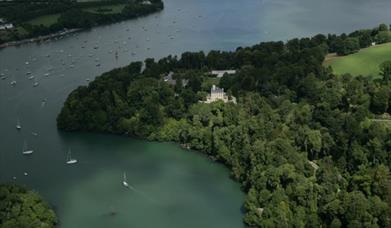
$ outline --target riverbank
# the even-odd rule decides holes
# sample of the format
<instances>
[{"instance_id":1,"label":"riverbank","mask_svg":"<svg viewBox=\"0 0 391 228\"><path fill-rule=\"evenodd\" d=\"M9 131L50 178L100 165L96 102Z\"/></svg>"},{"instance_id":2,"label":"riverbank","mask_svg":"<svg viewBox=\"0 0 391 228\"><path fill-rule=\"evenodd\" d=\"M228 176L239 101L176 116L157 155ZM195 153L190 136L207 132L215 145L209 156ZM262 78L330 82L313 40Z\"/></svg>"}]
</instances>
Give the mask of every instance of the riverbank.
<instances>
[{"instance_id":1,"label":"riverbank","mask_svg":"<svg viewBox=\"0 0 391 228\"><path fill-rule=\"evenodd\" d=\"M87 29L101 25L110 24L130 19L133 19L151 14L165 9L162 0L142 1L128 2L124 0L94 1L90 2L74 2L67 4L66 0L56 2L52 4L45 4L46 0L40 3L39 7L35 4L27 3L11 3L4 7L0 8L0 12L2 23L7 22L10 26L5 29L0 29L0 46L13 45L26 42L26 39L34 39L37 37L47 36L51 39L50 34L55 34L60 33L66 29L75 29L80 28ZM30 14L25 14L26 10Z\"/></svg>"},{"instance_id":2,"label":"riverbank","mask_svg":"<svg viewBox=\"0 0 391 228\"><path fill-rule=\"evenodd\" d=\"M74 29L67 29L51 34L43 36L39 36L35 38L25 39L18 41L13 41L1 44L0 45L0 49L13 46L18 46L24 44L36 42L40 42L58 38L62 38L62 37L82 30L84 30L80 28L76 28Z\"/></svg>"}]
</instances>

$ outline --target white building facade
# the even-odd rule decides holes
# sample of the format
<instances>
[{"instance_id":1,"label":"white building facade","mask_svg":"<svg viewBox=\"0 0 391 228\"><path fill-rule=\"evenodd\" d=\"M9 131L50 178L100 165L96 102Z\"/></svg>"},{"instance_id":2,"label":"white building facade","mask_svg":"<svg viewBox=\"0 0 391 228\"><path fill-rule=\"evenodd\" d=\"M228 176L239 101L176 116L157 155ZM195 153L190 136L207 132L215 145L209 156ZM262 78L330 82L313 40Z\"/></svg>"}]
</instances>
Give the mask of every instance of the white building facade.
<instances>
[{"instance_id":1,"label":"white building facade","mask_svg":"<svg viewBox=\"0 0 391 228\"><path fill-rule=\"evenodd\" d=\"M11 29L14 27L12 23L8 23L6 24L0 24L0 30L4 30Z\"/></svg>"},{"instance_id":2,"label":"white building facade","mask_svg":"<svg viewBox=\"0 0 391 228\"><path fill-rule=\"evenodd\" d=\"M223 88L220 88L214 85L213 85L211 89L210 93L207 97L206 101L203 103L210 103L221 100L226 103L227 102L231 102L236 103L236 98L232 96L230 97L226 95Z\"/></svg>"},{"instance_id":3,"label":"white building facade","mask_svg":"<svg viewBox=\"0 0 391 228\"><path fill-rule=\"evenodd\" d=\"M225 75L223 74L228 74L228 75L237 73L236 72L236 70L213 70L212 69L211 74L219 78L223 77Z\"/></svg>"}]
</instances>

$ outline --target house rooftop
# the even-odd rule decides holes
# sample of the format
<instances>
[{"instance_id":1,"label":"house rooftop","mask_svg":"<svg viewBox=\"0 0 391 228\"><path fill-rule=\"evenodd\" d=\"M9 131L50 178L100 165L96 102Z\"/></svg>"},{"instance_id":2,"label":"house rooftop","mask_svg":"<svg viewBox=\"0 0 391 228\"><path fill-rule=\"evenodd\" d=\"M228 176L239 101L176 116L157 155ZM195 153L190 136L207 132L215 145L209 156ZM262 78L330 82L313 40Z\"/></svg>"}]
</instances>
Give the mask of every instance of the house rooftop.
<instances>
[{"instance_id":1,"label":"house rooftop","mask_svg":"<svg viewBox=\"0 0 391 228\"><path fill-rule=\"evenodd\" d=\"M215 76L220 78L224 76L224 74L235 74L236 72L236 70L212 70L211 73L212 75L216 75Z\"/></svg>"}]
</instances>

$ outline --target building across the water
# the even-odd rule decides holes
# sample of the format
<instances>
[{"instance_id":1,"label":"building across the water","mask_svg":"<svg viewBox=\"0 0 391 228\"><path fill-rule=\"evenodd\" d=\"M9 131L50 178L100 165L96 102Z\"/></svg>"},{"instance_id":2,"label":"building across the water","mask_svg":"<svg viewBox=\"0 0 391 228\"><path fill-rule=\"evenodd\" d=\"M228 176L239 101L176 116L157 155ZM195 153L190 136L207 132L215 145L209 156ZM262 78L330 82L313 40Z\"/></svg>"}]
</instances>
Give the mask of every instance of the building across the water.
<instances>
[{"instance_id":1,"label":"building across the water","mask_svg":"<svg viewBox=\"0 0 391 228\"><path fill-rule=\"evenodd\" d=\"M236 103L236 99L235 97L226 95L223 88L220 88L214 85L213 85L211 89L210 93L207 97L206 101L203 102L206 103L210 103L221 100L226 103L227 102L231 102Z\"/></svg>"},{"instance_id":2,"label":"building across the water","mask_svg":"<svg viewBox=\"0 0 391 228\"><path fill-rule=\"evenodd\" d=\"M4 30L11 29L14 27L12 23L7 23L1 24L0 22L0 30Z\"/></svg>"},{"instance_id":3,"label":"building across the water","mask_svg":"<svg viewBox=\"0 0 391 228\"><path fill-rule=\"evenodd\" d=\"M236 70L213 70L212 69L211 74L219 78L223 77L225 73L226 74L235 74L236 72Z\"/></svg>"},{"instance_id":4,"label":"building across the water","mask_svg":"<svg viewBox=\"0 0 391 228\"><path fill-rule=\"evenodd\" d=\"M151 5L152 3L152 2L148 0L144 0L144 2L143 0L141 4L146 5Z\"/></svg>"}]
</instances>

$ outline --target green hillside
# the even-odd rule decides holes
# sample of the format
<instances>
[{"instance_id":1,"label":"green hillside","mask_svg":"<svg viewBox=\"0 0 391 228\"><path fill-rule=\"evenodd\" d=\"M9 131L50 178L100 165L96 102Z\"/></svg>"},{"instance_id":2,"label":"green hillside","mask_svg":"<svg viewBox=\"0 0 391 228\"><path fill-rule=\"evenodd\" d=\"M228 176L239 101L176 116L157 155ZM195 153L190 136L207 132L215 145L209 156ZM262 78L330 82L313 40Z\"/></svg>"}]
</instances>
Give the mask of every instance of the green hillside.
<instances>
[{"instance_id":1,"label":"green hillside","mask_svg":"<svg viewBox=\"0 0 391 228\"><path fill-rule=\"evenodd\" d=\"M330 55L326 58L325 65L331 65L335 73L339 75L346 73L349 73L353 75L364 75L366 76L371 75L375 77L379 77L379 65L383 62L387 60L391 60L391 43L385 43L387 44L378 45L363 49L356 53L346 56L338 57L334 55Z\"/></svg>"}]
</instances>

